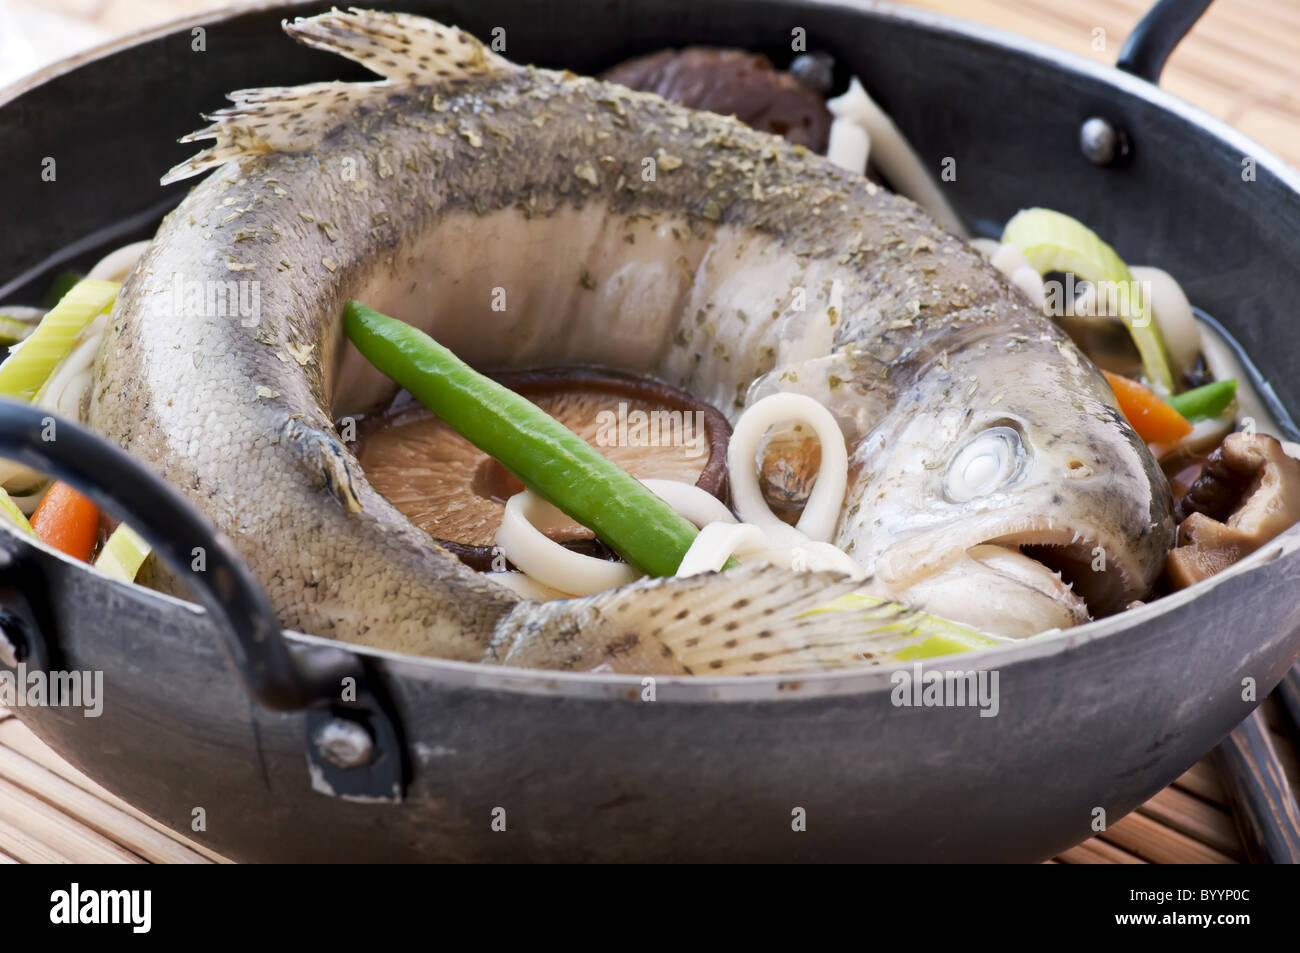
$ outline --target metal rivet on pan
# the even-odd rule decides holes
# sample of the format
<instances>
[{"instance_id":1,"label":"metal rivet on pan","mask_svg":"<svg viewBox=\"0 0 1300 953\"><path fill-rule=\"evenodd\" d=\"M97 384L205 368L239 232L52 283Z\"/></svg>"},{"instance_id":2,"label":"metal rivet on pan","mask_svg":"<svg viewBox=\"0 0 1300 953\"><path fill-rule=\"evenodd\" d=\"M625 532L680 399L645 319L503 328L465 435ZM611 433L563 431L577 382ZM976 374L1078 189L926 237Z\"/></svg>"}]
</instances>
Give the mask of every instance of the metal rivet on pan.
<instances>
[{"instance_id":1,"label":"metal rivet on pan","mask_svg":"<svg viewBox=\"0 0 1300 953\"><path fill-rule=\"evenodd\" d=\"M789 72L803 85L820 94L825 95L831 91L833 84L833 73L834 59L827 53L804 53L795 58L790 65Z\"/></svg>"},{"instance_id":2,"label":"metal rivet on pan","mask_svg":"<svg viewBox=\"0 0 1300 953\"><path fill-rule=\"evenodd\" d=\"M312 740L321 757L326 761L339 768L353 768L363 766L369 762L373 751L373 741L367 730L356 722L341 718L332 718L317 729Z\"/></svg>"},{"instance_id":3,"label":"metal rivet on pan","mask_svg":"<svg viewBox=\"0 0 1300 953\"><path fill-rule=\"evenodd\" d=\"M1126 135L1106 119L1094 116L1087 119L1080 128L1079 142L1082 153L1091 162L1100 166L1109 165L1128 154L1128 143Z\"/></svg>"}]
</instances>

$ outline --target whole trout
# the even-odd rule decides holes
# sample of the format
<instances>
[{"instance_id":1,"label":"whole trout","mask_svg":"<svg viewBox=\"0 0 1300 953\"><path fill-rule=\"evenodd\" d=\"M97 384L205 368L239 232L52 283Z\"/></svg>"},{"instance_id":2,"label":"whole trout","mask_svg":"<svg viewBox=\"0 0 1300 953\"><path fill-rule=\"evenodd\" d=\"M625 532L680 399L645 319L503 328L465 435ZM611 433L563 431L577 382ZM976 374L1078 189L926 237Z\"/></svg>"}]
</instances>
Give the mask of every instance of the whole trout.
<instances>
[{"instance_id":1,"label":"whole trout","mask_svg":"<svg viewBox=\"0 0 1300 953\"><path fill-rule=\"evenodd\" d=\"M468 362L488 370L591 363L658 377L735 416L770 391L798 390L822 399L842 423L852 468L835 541L871 571L869 591L1015 635L1116 610L1149 590L1173 538L1169 489L1094 365L970 246L943 231L915 205L774 136L595 79L511 64L462 31L408 15L337 11L284 25L299 42L362 62L384 80L240 91L197 137L217 144L171 172L164 182L216 168L166 220L123 288L97 361L88 423L155 468L228 534L265 586L286 627L401 652L545 667L729 674L833 668L877 659L898 635L857 612L807 613L854 585L836 576L751 567L694 578L647 580L593 597L542 604L524 600L459 563L372 489L334 421L373 407L394 391L342 337L343 304L352 297L424 329Z\"/></svg>"}]
</instances>

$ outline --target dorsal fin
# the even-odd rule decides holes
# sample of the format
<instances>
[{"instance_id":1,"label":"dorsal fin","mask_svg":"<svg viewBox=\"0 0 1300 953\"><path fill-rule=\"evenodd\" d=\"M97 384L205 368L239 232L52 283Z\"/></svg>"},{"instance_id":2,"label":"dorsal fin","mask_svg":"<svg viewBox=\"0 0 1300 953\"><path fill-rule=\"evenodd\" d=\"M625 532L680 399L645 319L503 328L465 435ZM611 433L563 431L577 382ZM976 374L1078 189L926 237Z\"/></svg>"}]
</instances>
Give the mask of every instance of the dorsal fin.
<instances>
[{"instance_id":1,"label":"dorsal fin","mask_svg":"<svg viewBox=\"0 0 1300 953\"><path fill-rule=\"evenodd\" d=\"M205 116L213 124L180 139L184 142L215 138L217 144L171 169L161 180L163 184L179 181L233 159L274 152L295 152L310 148L353 116L358 106L404 88L434 87L473 77L503 72L519 68L464 31L417 16L349 8L348 13L336 9L317 16L282 22L283 29L302 44L352 59L385 78L371 83L324 82L293 87L273 87L238 90L227 95L234 105Z\"/></svg>"}]
</instances>

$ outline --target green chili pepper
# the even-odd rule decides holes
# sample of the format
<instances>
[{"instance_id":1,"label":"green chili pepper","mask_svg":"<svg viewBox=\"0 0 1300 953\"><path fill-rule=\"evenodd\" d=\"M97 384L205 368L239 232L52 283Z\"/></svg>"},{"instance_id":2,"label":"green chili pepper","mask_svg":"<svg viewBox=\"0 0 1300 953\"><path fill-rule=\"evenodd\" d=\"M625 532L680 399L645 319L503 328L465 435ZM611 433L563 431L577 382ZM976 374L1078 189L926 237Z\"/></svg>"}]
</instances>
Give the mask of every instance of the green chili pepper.
<instances>
[{"instance_id":1,"label":"green chili pepper","mask_svg":"<svg viewBox=\"0 0 1300 953\"><path fill-rule=\"evenodd\" d=\"M1225 379L1208 384L1169 398L1167 402L1180 414L1189 421L1195 421L1216 418L1220 416L1234 399L1237 386L1237 379Z\"/></svg>"},{"instance_id":2,"label":"green chili pepper","mask_svg":"<svg viewBox=\"0 0 1300 953\"><path fill-rule=\"evenodd\" d=\"M531 490L592 531L637 570L653 576L673 576L699 530L646 487L532 402L469 367L431 337L403 322L351 300L346 309L345 331L363 356L479 449L495 458Z\"/></svg>"}]
</instances>

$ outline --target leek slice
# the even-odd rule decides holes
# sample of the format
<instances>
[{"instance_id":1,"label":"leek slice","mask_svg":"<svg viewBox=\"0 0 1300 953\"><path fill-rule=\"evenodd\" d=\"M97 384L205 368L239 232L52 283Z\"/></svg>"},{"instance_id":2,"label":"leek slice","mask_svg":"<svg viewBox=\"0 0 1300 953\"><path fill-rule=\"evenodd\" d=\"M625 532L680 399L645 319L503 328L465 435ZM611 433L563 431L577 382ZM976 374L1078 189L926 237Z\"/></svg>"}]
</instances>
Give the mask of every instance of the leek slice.
<instances>
[{"instance_id":1,"label":"leek slice","mask_svg":"<svg viewBox=\"0 0 1300 953\"><path fill-rule=\"evenodd\" d=\"M30 336L36 327L36 323L27 321L14 314L5 313L0 315L0 346L8 347L18 343Z\"/></svg>"},{"instance_id":2,"label":"leek slice","mask_svg":"<svg viewBox=\"0 0 1300 953\"><path fill-rule=\"evenodd\" d=\"M80 333L93 319L112 305L120 288L120 283L87 279L74 286L44 318L28 338L14 347L0 366L0 395L25 400L30 402L58 364L74 346Z\"/></svg>"},{"instance_id":3,"label":"leek slice","mask_svg":"<svg viewBox=\"0 0 1300 953\"><path fill-rule=\"evenodd\" d=\"M132 582L151 550L149 544L126 524L122 523L117 526L104 545L94 563L95 567L110 576L125 582Z\"/></svg>"},{"instance_id":4,"label":"leek slice","mask_svg":"<svg viewBox=\"0 0 1300 953\"><path fill-rule=\"evenodd\" d=\"M35 537L35 533L26 516L17 504L4 489L0 487L0 511L6 515L22 530Z\"/></svg>"},{"instance_id":5,"label":"leek slice","mask_svg":"<svg viewBox=\"0 0 1300 953\"><path fill-rule=\"evenodd\" d=\"M1152 320L1150 310L1128 268L1114 250L1083 224L1068 216L1050 209L1032 208L1018 213L1006 225L1001 241L1017 247L1041 274L1057 271L1071 273L1095 285L1106 284L1111 288L1130 289L1130 293L1117 296L1119 301L1128 303L1128 308L1120 308L1119 316L1129 330L1137 347L1147 379L1164 398L1174 394L1174 381L1166 349L1158 327Z\"/></svg>"},{"instance_id":6,"label":"leek slice","mask_svg":"<svg viewBox=\"0 0 1300 953\"><path fill-rule=\"evenodd\" d=\"M914 611L891 601L856 592L846 594L807 614L829 611L848 611L865 608L880 610L875 617L880 623L872 630L878 632L896 632L901 639L914 640L892 654L899 661L919 660L987 648L1005 643L970 628L940 617Z\"/></svg>"}]
</instances>

